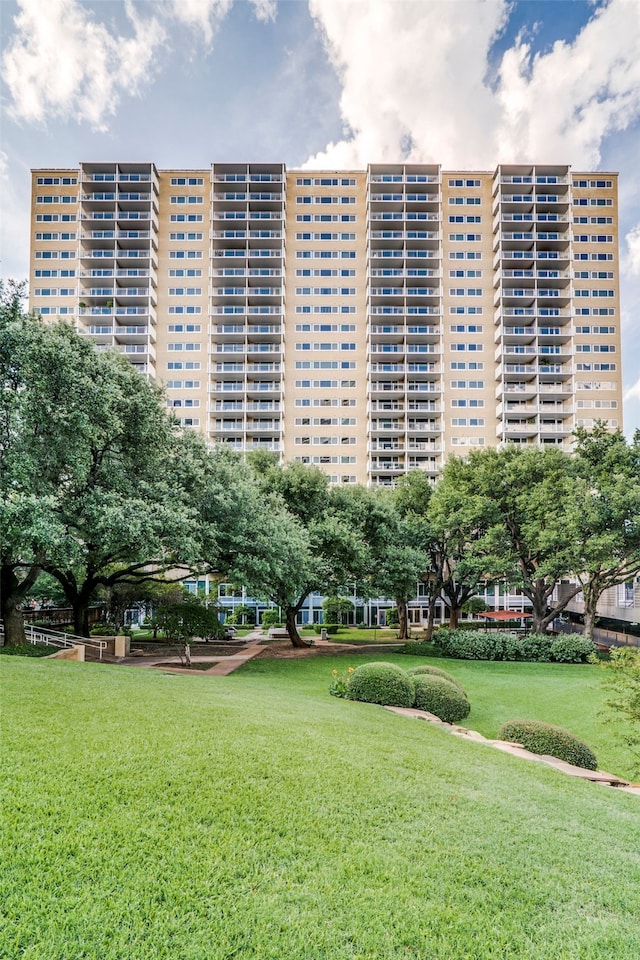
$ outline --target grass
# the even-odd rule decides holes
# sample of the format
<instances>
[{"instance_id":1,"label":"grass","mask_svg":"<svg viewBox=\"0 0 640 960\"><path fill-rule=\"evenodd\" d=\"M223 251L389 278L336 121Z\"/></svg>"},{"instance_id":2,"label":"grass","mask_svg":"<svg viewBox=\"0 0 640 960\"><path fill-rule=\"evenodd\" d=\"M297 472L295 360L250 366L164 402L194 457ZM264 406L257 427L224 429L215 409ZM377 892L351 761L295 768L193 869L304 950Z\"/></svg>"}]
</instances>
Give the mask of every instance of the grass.
<instances>
[{"instance_id":1,"label":"grass","mask_svg":"<svg viewBox=\"0 0 640 960\"><path fill-rule=\"evenodd\" d=\"M640 864L637 851L638 800L457 739L431 726L393 715L380 708L331 698L327 693L333 667L345 668L349 658L328 657L300 660L256 660L227 678L166 675L119 667L8 658L2 662L4 831L0 900L6 919L0 933L0 956L25 960L175 960L395 960L412 956L432 960L633 960L640 955L636 905L640 896ZM485 694L493 692L497 709L509 711L519 695L533 708L544 689L553 688L539 709L562 708L577 721L598 688L596 668L568 667L557 687L551 665L449 663L447 667L468 687L478 723L494 724ZM390 656L407 666L414 658Z\"/></svg>"},{"instance_id":2,"label":"grass","mask_svg":"<svg viewBox=\"0 0 640 960\"><path fill-rule=\"evenodd\" d=\"M330 682L332 669L342 671L349 665L356 666L365 661L385 659L406 668L429 663L448 671L461 683L469 697L472 712L460 725L477 731L490 738L496 738L501 724L512 719L535 719L564 727L586 742L596 753L600 768L630 779L638 775L633 756L614 734L620 726L606 721L605 702L609 695L602 686L600 668L592 665L472 661L402 655L395 652L370 654L363 650L362 654L340 655L299 661L258 659L246 664L239 676L247 677L256 672L285 683L308 684L319 697Z\"/></svg>"},{"instance_id":3,"label":"grass","mask_svg":"<svg viewBox=\"0 0 640 960\"><path fill-rule=\"evenodd\" d=\"M377 643L397 643L397 629L390 629L382 628L378 629L346 626L342 626L338 633L328 635L327 639L331 642L338 643L365 643L370 644ZM307 637L318 637L321 635L312 628L306 628L300 630L301 635Z\"/></svg>"}]
</instances>

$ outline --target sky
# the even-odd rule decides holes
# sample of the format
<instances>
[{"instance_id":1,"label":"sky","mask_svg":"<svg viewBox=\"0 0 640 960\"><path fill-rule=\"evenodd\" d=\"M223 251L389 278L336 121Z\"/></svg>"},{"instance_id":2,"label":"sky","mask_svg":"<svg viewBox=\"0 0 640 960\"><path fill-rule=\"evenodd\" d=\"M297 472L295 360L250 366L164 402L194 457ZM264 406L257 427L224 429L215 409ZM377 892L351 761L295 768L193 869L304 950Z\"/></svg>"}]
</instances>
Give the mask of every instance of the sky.
<instances>
[{"instance_id":1,"label":"sky","mask_svg":"<svg viewBox=\"0 0 640 960\"><path fill-rule=\"evenodd\" d=\"M81 162L104 160L153 161L157 167L206 167L212 162L278 161L290 167L364 168L368 162L440 162L444 168L492 170L499 163L538 161L619 173L624 408L624 429L630 437L640 422L640 0L224 0L0 0L0 213L0 276L23 279L28 273L30 168L76 166Z\"/></svg>"}]
</instances>

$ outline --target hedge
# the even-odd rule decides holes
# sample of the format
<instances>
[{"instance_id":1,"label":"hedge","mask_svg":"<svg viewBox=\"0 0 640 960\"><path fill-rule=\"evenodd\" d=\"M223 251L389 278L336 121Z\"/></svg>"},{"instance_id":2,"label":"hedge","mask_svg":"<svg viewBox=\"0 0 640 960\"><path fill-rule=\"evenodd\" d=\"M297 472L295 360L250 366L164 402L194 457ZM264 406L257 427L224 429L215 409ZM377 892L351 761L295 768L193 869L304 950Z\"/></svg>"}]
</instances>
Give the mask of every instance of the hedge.
<instances>
[{"instance_id":1,"label":"hedge","mask_svg":"<svg viewBox=\"0 0 640 960\"><path fill-rule=\"evenodd\" d=\"M556 637L549 634L530 633L520 637L512 633L497 633L485 631L451 630L438 630L434 637L434 644L442 656L461 659L550 662L586 662L590 654L595 653L595 647L589 639L577 634L564 635Z\"/></svg>"},{"instance_id":2,"label":"hedge","mask_svg":"<svg viewBox=\"0 0 640 960\"><path fill-rule=\"evenodd\" d=\"M520 744L531 752L540 755L549 755L565 761L576 766L595 771L597 767L596 756L586 744L565 729L535 720L515 720L504 723L500 728L498 734L499 739Z\"/></svg>"}]
</instances>

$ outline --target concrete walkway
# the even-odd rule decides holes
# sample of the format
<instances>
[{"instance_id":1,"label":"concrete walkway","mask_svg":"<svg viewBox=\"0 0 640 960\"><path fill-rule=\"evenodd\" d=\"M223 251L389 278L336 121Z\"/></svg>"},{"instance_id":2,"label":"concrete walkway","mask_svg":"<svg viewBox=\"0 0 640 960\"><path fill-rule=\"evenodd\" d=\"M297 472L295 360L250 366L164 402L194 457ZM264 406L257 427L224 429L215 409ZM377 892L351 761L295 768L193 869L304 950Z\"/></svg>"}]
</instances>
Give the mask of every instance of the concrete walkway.
<instances>
[{"instance_id":1,"label":"concrete walkway","mask_svg":"<svg viewBox=\"0 0 640 960\"><path fill-rule=\"evenodd\" d=\"M203 671L206 675L215 676L226 676L239 668L262 652L265 648L262 642L263 636L261 632L257 632L247 636L248 643L242 652L234 655L227 656L221 659L209 670Z\"/></svg>"}]
</instances>

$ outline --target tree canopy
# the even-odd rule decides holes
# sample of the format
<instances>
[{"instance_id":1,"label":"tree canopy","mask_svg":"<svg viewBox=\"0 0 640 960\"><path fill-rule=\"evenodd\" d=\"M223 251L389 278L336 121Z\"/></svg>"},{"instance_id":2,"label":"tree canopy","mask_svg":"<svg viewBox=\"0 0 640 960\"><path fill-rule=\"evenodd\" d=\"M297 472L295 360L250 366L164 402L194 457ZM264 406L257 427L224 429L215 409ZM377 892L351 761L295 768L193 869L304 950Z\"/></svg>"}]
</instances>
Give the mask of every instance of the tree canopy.
<instances>
[{"instance_id":1,"label":"tree canopy","mask_svg":"<svg viewBox=\"0 0 640 960\"><path fill-rule=\"evenodd\" d=\"M400 635L407 635L407 607L420 581L431 630L439 599L448 607L451 625L482 587L498 581L520 589L531 602L534 629L543 631L580 591L585 599L585 632L592 633L597 605L604 591L640 574L640 433L631 443L597 423L592 432L578 428L573 456L556 447L508 446L450 458L435 488L420 470L406 475L392 491L353 485L332 487L324 471L301 463L280 464L274 454L256 451L244 459L223 444L209 448L202 436L182 431L166 409L164 394L114 351L101 352L64 322L46 323L23 312L21 288L0 286L0 611L9 642L24 642L21 607L41 573L55 579L73 610L76 633L87 633L87 608L97 591L200 573L242 584L251 595L281 607L293 645L302 644L296 620L310 594L384 596L397 603Z\"/></svg>"}]
</instances>

